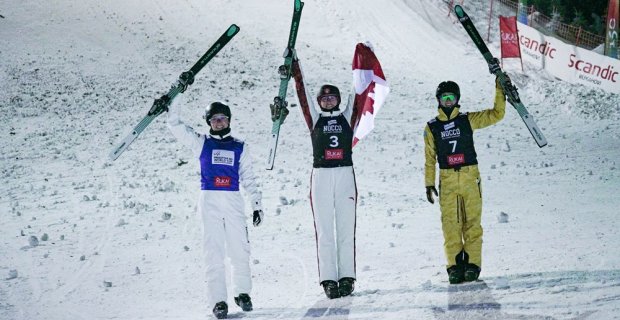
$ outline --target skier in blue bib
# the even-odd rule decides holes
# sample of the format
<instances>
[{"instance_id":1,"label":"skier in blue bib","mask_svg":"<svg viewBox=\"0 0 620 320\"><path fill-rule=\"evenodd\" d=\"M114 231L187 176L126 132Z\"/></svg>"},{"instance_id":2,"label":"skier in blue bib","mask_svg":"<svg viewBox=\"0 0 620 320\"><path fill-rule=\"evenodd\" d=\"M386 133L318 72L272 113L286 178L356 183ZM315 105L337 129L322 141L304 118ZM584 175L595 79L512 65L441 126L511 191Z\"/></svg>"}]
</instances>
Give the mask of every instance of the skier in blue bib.
<instances>
[{"instance_id":1,"label":"skier in blue bib","mask_svg":"<svg viewBox=\"0 0 620 320\"><path fill-rule=\"evenodd\" d=\"M226 278L224 259L226 254L230 259L234 302L241 307L243 311L252 311L252 304L250 296L252 286L249 260L250 248L244 211L245 203L239 189L240 183L250 196L253 210L253 225L258 226L263 222L263 215L258 181L252 170L251 160L246 143L231 136L230 122L231 112L228 106L217 101L207 106L204 118L210 127L209 134L200 134L182 122L178 113L178 97L169 108L168 127L176 138L191 149L195 158L200 162L201 188L198 205L198 211L202 216L204 227L204 249L206 261L207 298L209 305L214 305L213 312L218 319L226 318L228 312Z\"/></svg>"}]
</instances>

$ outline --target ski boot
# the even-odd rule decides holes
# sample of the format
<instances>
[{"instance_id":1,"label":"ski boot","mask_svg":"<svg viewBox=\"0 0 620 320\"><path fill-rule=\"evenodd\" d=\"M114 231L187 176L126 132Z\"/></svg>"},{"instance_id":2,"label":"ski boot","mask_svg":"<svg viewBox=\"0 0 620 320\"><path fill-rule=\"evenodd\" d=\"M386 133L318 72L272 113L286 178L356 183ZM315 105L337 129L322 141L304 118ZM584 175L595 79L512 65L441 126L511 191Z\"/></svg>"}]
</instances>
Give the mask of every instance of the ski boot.
<instances>
[{"instance_id":1,"label":"ski boot","mask_svg":"<svg viewBox=\"0 0 620 320\"><path fill-rule=\"evenodd\" d=\"M458 266L451 266L451 267L447 269L447 270L449 277L449 283L452 284L458 284L463 282L464 280L464 272L462 267Z\"/></svg>"},{"instance_id":2,"label":"ski boot","mask_svg":"<svg viewBox=\"0 0 620 320\"><path fill-rule=\"evenodd\" d=\"M477 281L481 270L481 268L474 264L471 264L471 263L466 266L464 274L464 281L470 282L473 281Z\"/></svg>"},{"instance_id":3,"label":"ski boot","mask_svg":"<svg viewBox=\"0 0 620 320\"><path fill-rule=\"evenodd\" d=\"M244 293L242 293L238 295L240 296L234 298L235 303L244 311L252 311L253 307L251 299L249 295Z\"/></svg>"},{"instance_id":4,"label":"ski boot","mask_svg":"<svg viewBox=\"0 0 620 320\"><path fill-rule=\"evenodd\" d=\"M226 302L222 301L217 303L216 303L214 308L213 309L213 313L217 319L225 319L227 318L228 310L228 306Z\"/></svg>"},{"instance_id":5,"label":"ski boot","mask_svg":"<svg viewBox=\"0 0 620 320\"><path fill-rule=\"evenodd\" d=\"M326 280L320 283L323 287L327 298L332 299L341 297L340 296L340 295L337 282L332 280Z\"/></svg>"},{"instance_id":6,"label":"ski boot","mask_svg":"<svg viewBox=\"0 0 620 320\"><path fill-rule=\"evenodd\" d=\"M355 280L356 279L348 277L344 277L339 280L339 284L338 286L340 297L344 297L350 295L354 290L355 284L354 286Z\"/></svg>"}]
</instances>

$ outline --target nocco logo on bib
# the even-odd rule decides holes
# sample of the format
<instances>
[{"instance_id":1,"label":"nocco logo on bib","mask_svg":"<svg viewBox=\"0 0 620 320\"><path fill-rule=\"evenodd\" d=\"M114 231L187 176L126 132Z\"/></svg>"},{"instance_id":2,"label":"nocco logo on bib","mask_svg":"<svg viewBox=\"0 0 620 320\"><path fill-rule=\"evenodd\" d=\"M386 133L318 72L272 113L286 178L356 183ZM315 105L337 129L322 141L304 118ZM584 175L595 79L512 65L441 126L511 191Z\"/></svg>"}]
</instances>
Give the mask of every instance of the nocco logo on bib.
<instances>
[{"instance_id":1,"label":"nocco logo on bib","mask_svg":"<svg viewBox=\"0 0 620 320\"><path fill-rule=\"evenodd\" d=\"M337 120L329 120L327 124L328 125L323 126L323 132L328 134L331 133L342 133L343 130L342 125L337 124Z\"/></svg>"},{"instance_id":2,"label":"nocco logo on bib","mask_svg":"<svg viewBox=\"0 0 620 320\"><path fill-rule=\"evenodd\" d=\"M235 153L233 151L216 149L212 151L212 164L226 165L230 166L234 166L235 157Z\"/></svg>"},{"instance_id":3,"label":"nocco logo on bib","mask_svg":"<svg viewBox=\"0 0 620 320\"><path fill-rule=\"evenodd\" d=\"M459 128L455 128L455 126L454 122L452 122L445 125L444 126L444 131L441 131L441 138L445 140L446 139L456 138L460 137L460 130Z\"/></svg>"}]
</instances>

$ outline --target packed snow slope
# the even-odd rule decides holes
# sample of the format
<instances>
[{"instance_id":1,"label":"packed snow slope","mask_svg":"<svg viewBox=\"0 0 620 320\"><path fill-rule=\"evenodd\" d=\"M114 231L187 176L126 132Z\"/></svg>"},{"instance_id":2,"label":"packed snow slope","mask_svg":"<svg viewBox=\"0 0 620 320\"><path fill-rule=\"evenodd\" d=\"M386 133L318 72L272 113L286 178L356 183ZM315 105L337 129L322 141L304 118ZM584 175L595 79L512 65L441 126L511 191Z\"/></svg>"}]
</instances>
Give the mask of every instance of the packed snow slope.
<instances>
[{"instance_id":1,"label":"packed snow slope","mask_svg":"<svg viewBox=\"0 0 620 320\"><path fill-rule=\"evenodd\" d=\"M620 317L620 221L618 217L620 181L620 96L560 82L527 66L525 75L515 63L505 66L550 144L539 150L515 111L508 105L504 120L475 134L483 185L483 226L485 230L481 282L450 287L446 279L439 206L425 202L423 172L423 127L436 113L435 88L440 81L453 80L460 84L462 112L492 108L494 81L479 53L459 24L447 15L446 4L437 0L306 0L297 45L310 90L330 82L345 91L351 86L351 61L356 42L372 42L392 90L376 121L376 130L353 150L359 195L357 218L357 284L354 296L327 302L318 283L313 222L308 196L311 166L311 142L299 111L295 107L283 127L274 171L263 170L271 125L268 106L278 91L277 67L281 64L292 12L292 1L273 0L143 1L132 0L34 1L4 2L0 7L0 139L0 319L204 319L210 317L212 306L206 305L201 219L194 210L199 188L197 165L190 152L176 141L165 126L165 115L157 119L116 162L106 159L111 147L147 113L153 100L165 92L182 71L187 70L231 23L239 24L241 31L203 70L182 98L182 118L199 131L207 129L201 118L205 105L220 100L232 106L234 133L247 141L263 184L265 223L259 228L251 228L254 312L244 314L230 301L232 318L268 319L611 319ZM481 30L486 30L487 1L465 1L465 8ZM489 44L497 54L497 41Z\"/></svg>"}]
</instances>

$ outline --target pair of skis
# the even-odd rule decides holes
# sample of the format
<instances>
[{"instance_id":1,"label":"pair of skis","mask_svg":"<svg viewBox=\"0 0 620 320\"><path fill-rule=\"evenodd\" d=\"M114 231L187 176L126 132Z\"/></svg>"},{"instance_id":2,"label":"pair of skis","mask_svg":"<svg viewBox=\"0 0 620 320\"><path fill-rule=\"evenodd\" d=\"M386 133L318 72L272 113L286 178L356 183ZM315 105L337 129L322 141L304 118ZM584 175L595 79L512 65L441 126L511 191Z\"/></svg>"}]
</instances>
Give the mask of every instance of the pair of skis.
<instances>
[{"instance_id":1,"label":"pair of skis","mask_svg":"<svg viewBox=\"0 0 620 320\"><path fill-rule=\"evenodd\" d=\"M506 96L508 101L516 110L522 119L539 147L544 147L547 143L546 139L531 115L521 101L517 89L510 81L504 72L498 67L496 67L493 73L499 80L499 82ZM490 52L484 41L477 30L472 21L464 10L460 5L456 5L454 10L457 17L474 43L481 53L488 64L491 65L497 61Z\"/></svg>"},{"instance_id":2,"label":"pair of skis","mask_svg":"<svg viewBox=\"0 0 620 320\"><path fill-rule=\"evenodd\" d=\"M266 169L271 170L273 169L280 129L281 126L289 112L287 108L288 104L286 100L286 96L288 85L292 75L291 71L295 50L294 50L302 12L304 4L301 0L294 0L293 14L287 46L283 54L284 64L278 68L278 72L280 76L280 84L278 94L274 99L274 103L270 105L273 124L272 123L271 137L269 145Z\"/></svg>"},{"instance_id":3,"label":"pair of skis","mask_svg":"<svg viewBox=\"0 0 620 320\"><path fill-rule=\"evenodd\" d=\"M216 41L206 52L189 70L182 73L177 81L174 82L168 92L155 100L152 106L148 112L137 125L133 128L131 132L122 139L112 150L109 155L110 160L116 160L152 121L163 112L167 111L170 104L178 94L183 92L193 83L194 78L213 57L241 30L237 25L232 24Z\"/></svg>"}]
</instances>

